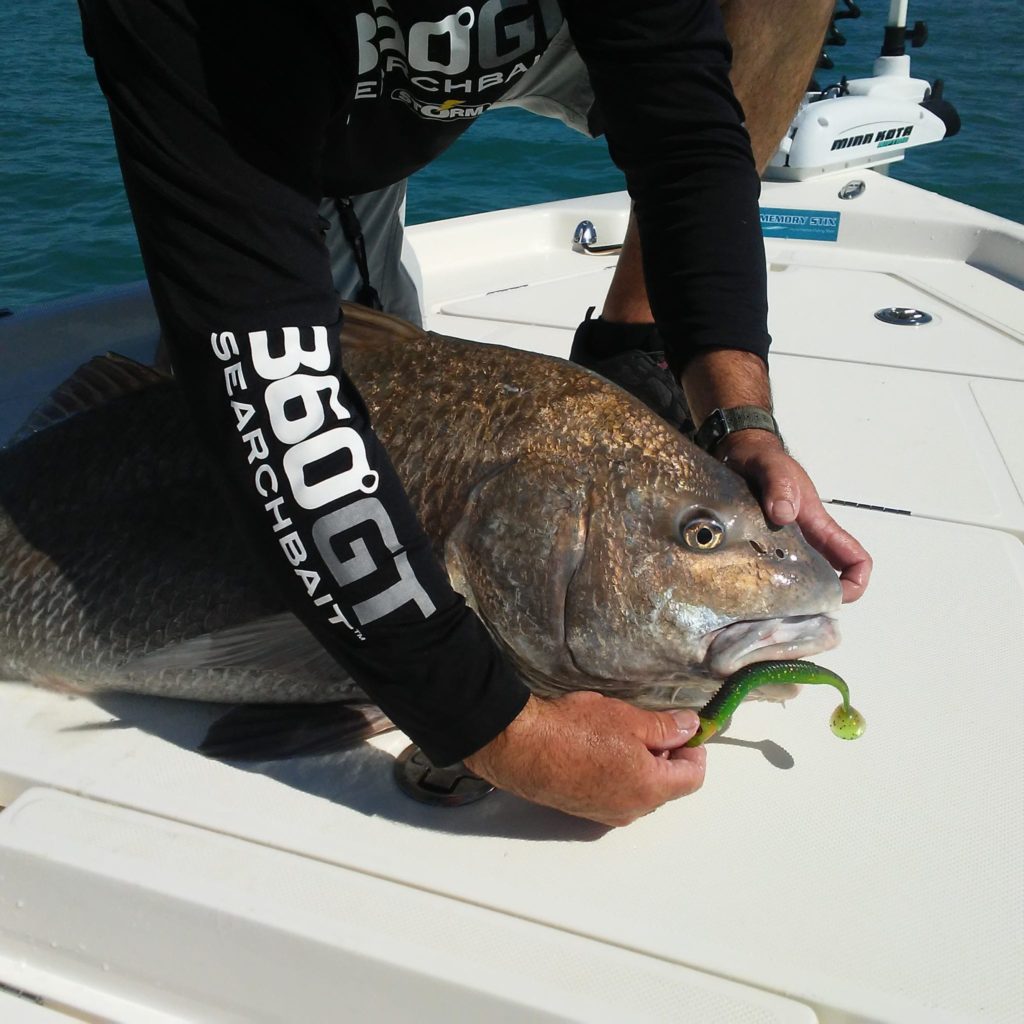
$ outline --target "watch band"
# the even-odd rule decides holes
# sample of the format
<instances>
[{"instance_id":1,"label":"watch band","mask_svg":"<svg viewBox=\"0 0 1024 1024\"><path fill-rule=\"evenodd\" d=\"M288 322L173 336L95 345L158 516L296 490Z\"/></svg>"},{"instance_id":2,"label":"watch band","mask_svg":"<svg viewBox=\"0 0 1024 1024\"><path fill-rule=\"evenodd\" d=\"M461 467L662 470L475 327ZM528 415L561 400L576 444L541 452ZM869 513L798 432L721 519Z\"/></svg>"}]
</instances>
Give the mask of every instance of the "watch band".
<instances>
[{"instance_id":1,"label":"watch band","mask_svg":"<svg viewBox=\"0 0 1024 1024\"><path fill-rule=\"evenodd\" d=\"M695 443L709 453L729 434L743 429L761 429L769 431L782 438L777 423L771 413L761 407L753 406L742 406L726 409L717 408L707 417L694 436Z\"/></svg>"}]
</instances>

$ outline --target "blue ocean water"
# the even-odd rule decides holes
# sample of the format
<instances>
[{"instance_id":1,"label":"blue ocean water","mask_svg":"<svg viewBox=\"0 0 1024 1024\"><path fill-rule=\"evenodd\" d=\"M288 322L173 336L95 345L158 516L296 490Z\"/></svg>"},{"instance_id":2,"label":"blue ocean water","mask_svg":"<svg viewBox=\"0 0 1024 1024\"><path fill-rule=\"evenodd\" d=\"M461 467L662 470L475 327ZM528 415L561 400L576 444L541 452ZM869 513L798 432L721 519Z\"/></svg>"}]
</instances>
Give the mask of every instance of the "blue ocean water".
<instances>
[{"instance_id":1,"label":"blue ocean water","mask_svg":"<svg viewBox=\"0 0 1024 1024\"><path fill-rule=\"evenodd\" d=\"M141 278L142 269L121 182L104 103L81 45L77 8L73 0L5 0L0 7L0 306L13 308ZM958 137L914 152L893 172L898 177L1014 220L1024 221L1023 99L1016 27L1020 1L913 0L910 17L928 20L931 38L923 49L913 51L914 76L946 79L946 96L958 107L965 125ZM416 176L410 185L409 220L414 222L623 188L623 177L610 162L603 142L584 139L559 124L518 111L498 111L487 115L444 156ZM818 73L822 85L839 78L867 76L880 44L887 0L861 0L864 17L840 24L850 44L831 51L837 69Z\"/></svg>"}]
</instances>

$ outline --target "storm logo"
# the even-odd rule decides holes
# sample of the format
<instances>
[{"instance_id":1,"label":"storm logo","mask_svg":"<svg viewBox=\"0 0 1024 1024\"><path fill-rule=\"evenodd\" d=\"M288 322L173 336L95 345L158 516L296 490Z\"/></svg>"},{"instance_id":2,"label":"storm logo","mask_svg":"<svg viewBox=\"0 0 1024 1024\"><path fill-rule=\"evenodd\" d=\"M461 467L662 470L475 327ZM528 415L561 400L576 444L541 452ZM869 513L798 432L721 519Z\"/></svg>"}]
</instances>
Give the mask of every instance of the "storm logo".
<instances>
[{"instance_id":1,"label":"storm logo","mask_svg":"<svg viewBox=\"0 0 1024 1024\"><path fill-rule=\"evenodd\" d=\"M489 103L470 105L463 100L449 99L439 103L419 100L406 90L399 88L392 91L391 98L408 106L421 117L430 120L460 120L476 118L490 107Z\"/></svg>"}]
</instances>

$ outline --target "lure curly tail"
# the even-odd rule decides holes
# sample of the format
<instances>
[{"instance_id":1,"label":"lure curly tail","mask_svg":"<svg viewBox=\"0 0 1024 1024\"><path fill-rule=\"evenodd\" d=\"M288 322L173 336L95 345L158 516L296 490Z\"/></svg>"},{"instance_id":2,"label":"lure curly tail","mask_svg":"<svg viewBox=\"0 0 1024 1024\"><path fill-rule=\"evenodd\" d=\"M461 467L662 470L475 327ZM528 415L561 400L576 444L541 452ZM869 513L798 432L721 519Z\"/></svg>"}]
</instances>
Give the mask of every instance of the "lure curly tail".
<instances>
[{"instance_id":1,"label":"lure curly tail","mask_svg":"<svg viewBox=\"0 0 1024 1024\"><path fill-rule=\"evenodd\" d=\"M746 696L753 690L768 684L826 684L834 687L842 694L843 702L834 711L830 720L830 726L834 734L843 739L852 740L862 735L866 727L865 718L850 704L847 684L838 674L807 661L791 660L758 662L746 666L731 675L716 694L699 712L700 726L696 734L685 745L689 747L700 746L723 727Z\"/></svg>"}]
</instances>

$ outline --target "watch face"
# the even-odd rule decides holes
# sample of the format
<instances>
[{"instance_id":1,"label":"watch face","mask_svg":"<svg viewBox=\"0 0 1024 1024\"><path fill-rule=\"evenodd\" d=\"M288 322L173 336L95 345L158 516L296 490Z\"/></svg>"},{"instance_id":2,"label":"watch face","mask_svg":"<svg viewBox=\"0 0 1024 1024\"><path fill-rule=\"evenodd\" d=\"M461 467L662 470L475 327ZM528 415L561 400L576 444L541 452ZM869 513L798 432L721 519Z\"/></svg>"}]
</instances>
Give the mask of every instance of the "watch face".
<instances>
[{"instance_id":1,"label":"watch face","mask_svg":"<svg viewBox=\"0 0 1024 1024\"><path fill-rule=\"evenodd\" d=\"M694 442L709 453L722 438L726 431L724 415L721 409L714 409L694 435Z\"/></svg>"}]
</instances>

